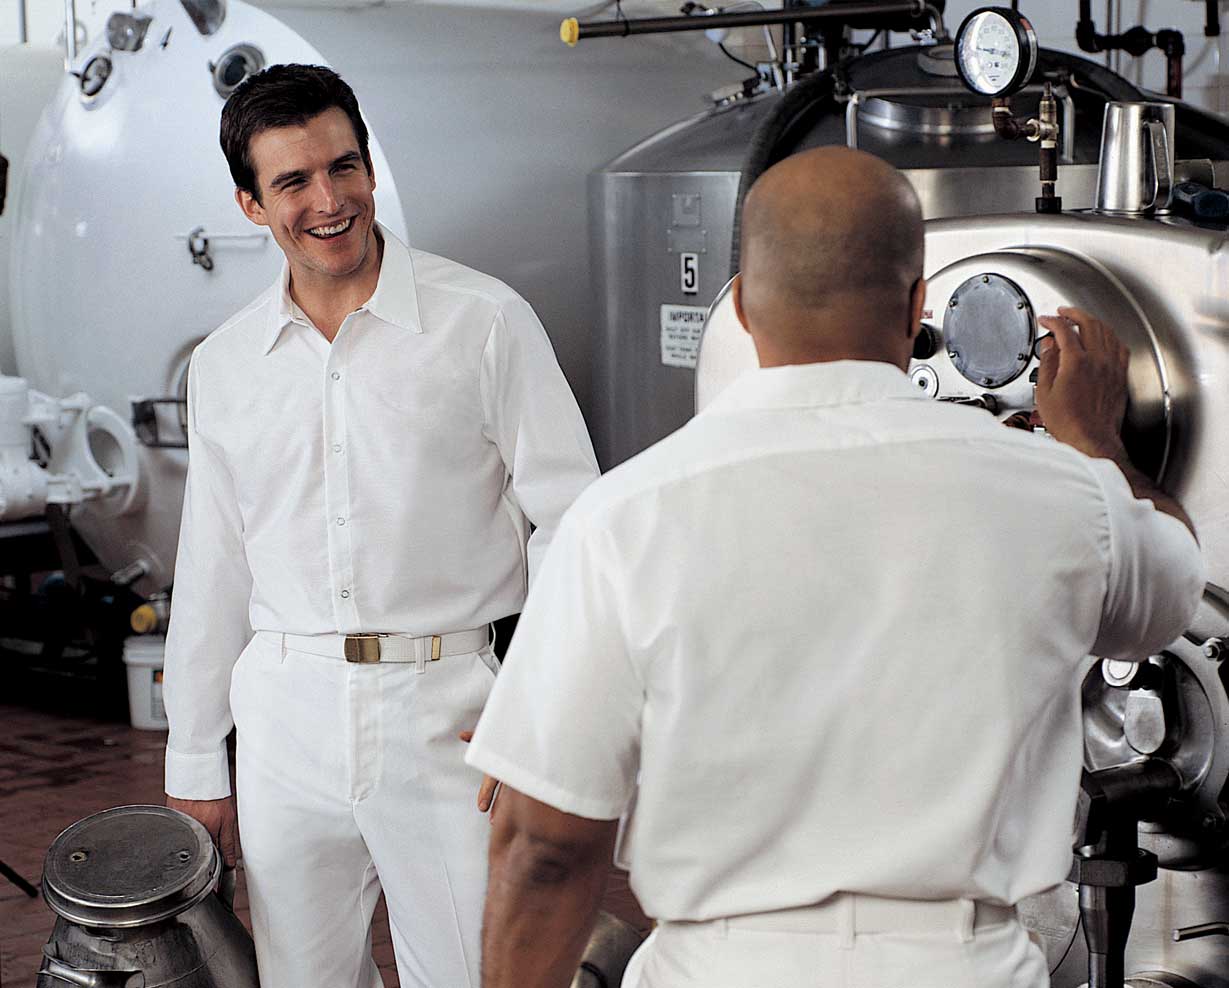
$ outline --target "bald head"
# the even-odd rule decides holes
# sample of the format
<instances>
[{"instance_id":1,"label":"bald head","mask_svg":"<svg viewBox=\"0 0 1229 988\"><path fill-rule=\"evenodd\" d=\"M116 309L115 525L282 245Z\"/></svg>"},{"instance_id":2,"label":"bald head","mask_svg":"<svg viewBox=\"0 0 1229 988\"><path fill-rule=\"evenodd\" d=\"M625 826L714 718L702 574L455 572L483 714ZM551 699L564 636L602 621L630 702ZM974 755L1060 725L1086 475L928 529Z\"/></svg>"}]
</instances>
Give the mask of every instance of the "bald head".
<instances>
[{"instance_id":1,"label":"bald head","mask_svg":"<svg viewBox=\"0 0 1229 988\"><path fill-rule=\"evenodd\" d=\"M738 312L760 351L761 363L794 363L851 358L907 362L916 317L911 313L921 302L910 294L923 272L923 232L920 202L902 173L873 155L840 147L824 147L795 154L766 171L753 185L743 204Z\"/></svg>"}]
</instances>

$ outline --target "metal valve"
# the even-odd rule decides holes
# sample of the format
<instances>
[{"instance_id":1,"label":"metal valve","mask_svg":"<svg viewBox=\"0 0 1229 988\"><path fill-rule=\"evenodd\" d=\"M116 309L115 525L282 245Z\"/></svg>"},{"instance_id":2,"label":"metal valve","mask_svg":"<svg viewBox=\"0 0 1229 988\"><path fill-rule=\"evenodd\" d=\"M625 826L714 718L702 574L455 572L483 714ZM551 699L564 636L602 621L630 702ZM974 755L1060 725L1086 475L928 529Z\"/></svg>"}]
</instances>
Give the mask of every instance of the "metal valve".
<instances>
[{"instance_id":1,"label":"metal valve","mask_svg":"<svg viewBox=\"0 0 1229 988\"><path fill-rule=\"evenodd\" d=\"M214 262L209 252L209 240L204 231L204 227L197 226L187 235L187 244L193 263L200 266L207 271L212 271L214 267Z\"/></svg>"},{"instance_id":2,"label":"metal valve","mask_svg":"<svg viewBox=\"0 0 1229 988\"><path fill-rule=\"evenodd\" d=\"M1229 922L1222 921L1199 924L1173 930L1172 937L1174 942L1180 942L1188 940L1218 935L1229 936Z\"/></svg>"}]
</instances>

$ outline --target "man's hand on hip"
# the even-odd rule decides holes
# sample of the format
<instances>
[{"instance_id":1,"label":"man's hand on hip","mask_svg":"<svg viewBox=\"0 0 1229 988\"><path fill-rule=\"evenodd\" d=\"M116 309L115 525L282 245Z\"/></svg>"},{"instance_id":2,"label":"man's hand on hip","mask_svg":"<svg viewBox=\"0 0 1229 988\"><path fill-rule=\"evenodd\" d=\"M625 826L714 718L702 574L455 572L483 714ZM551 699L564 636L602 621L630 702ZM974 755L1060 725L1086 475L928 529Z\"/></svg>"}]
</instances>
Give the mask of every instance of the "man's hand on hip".
<instances>
[{"instance_id":1,"label":"man's hand on hip","mask_svg":"<svg viewBox=\"0 0 1229 988\"><path fill-rule=\"evenodd\" d=\"M227 866L233 868L236 864L240 853L236 804L233 796L212 800L190 800L167 796L166 805L196 819L206 828L220 851Z\"/></svg>"},{"instance_id":2,"label":"man's hand on hip","mask_svg":"<svg viewBox=\"0 0 1229 988\"><path fill-rule=\"evenodd\" d=\"M499 781L488 775L484 775L479 791L477 802L477 806L480 812L490 812L492 822L495 814L495 803L500 787ZM474 731L469 730L458 733L459 739L466 743L470 742L474 735Z\"/></svg>"}]
</instances>

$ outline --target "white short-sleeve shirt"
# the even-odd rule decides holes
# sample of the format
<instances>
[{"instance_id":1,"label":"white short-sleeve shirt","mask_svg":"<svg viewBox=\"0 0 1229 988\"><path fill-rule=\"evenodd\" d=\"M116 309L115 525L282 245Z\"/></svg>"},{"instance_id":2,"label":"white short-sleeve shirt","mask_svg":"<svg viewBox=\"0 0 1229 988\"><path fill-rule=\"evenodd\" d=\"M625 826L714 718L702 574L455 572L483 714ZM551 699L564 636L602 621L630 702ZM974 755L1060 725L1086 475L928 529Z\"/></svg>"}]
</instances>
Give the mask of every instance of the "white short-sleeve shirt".
<instances>
[{"instance_id":1,"label":"white short-sleeve shirt","mask_svg":"<svg viewBox=\"0 0 1229 988\"><path fill-rule=\"evenodd\" d=\"M900 370L885 363L850 361L752 371L681 431L603 477L569 510L553 543L467 757L471 764L565 813L600 819L625 817L618 855L646 912L663 920L694 920L807 905L838 891L916 898L968 897L1010 903L1060 882L1068 870L1082 753L1079 687L1094 655L1139 659L1180 635L1199 600L1204 577L1197 543L1181 523L1133 497L1118 468L1045 438L1005 428L984 412L924 400Z\"/></svg>"}]
</instances>

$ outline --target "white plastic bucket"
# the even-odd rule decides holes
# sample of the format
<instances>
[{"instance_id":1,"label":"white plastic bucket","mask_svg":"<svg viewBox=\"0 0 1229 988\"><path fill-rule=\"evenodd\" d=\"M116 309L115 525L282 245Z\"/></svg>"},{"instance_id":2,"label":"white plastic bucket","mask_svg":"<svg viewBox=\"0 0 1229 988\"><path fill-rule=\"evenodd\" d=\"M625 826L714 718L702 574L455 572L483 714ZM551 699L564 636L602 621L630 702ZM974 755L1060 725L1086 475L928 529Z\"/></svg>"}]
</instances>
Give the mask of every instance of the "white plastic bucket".
<instances>
[{"instance_id":1,"label":"white plastic bucket","mask_svg":"<svg viewBox=\"0 0 1229 988\"><path fill-rule=\"evenodd\" d=\"M168 726L163 702L162 685L165 640L163 636L144 635L127 638L124 648L123 660L127 668L128 692L131 725L136 728L148 730L167 730Z\"/></svg>"}]
</instances>

